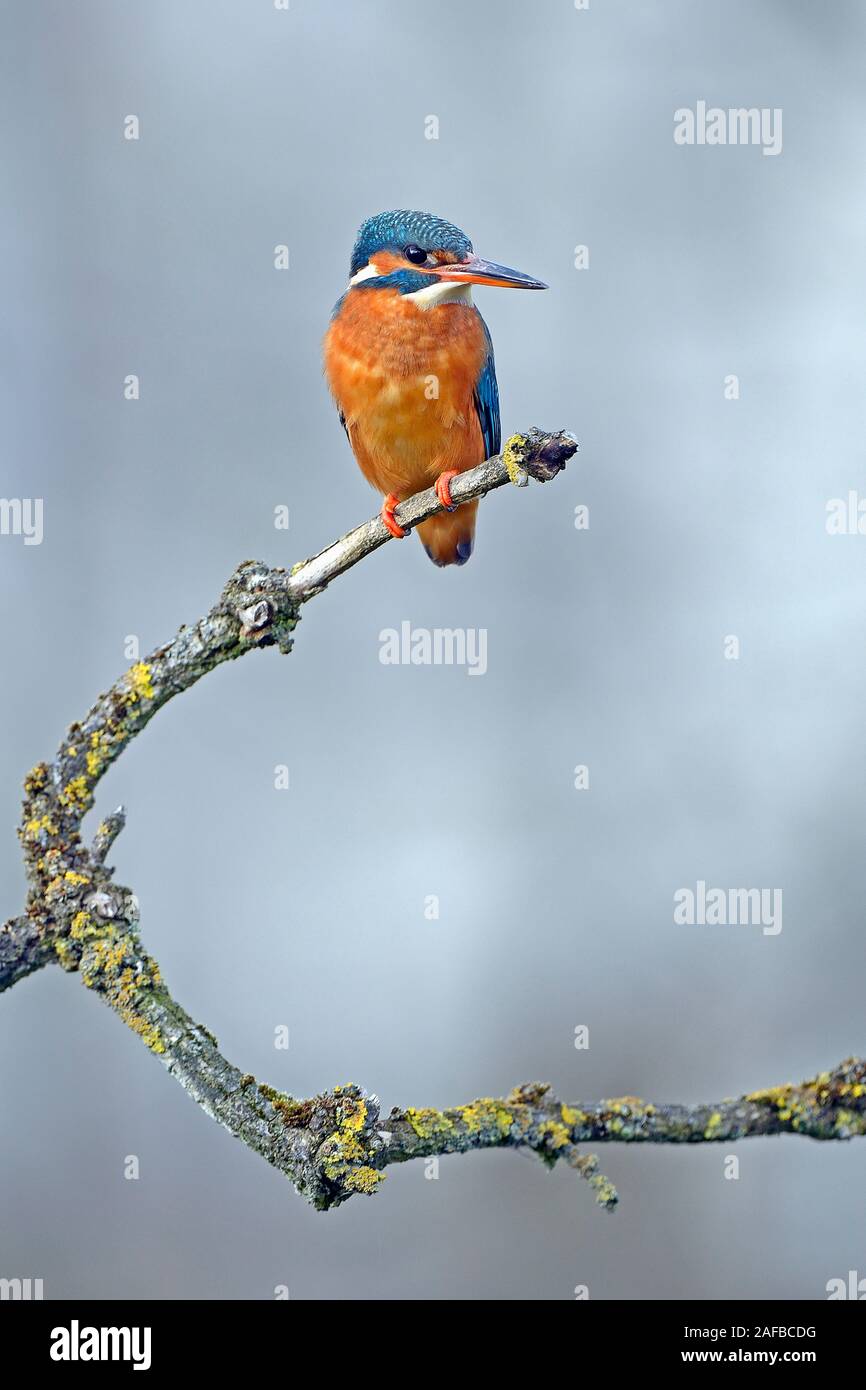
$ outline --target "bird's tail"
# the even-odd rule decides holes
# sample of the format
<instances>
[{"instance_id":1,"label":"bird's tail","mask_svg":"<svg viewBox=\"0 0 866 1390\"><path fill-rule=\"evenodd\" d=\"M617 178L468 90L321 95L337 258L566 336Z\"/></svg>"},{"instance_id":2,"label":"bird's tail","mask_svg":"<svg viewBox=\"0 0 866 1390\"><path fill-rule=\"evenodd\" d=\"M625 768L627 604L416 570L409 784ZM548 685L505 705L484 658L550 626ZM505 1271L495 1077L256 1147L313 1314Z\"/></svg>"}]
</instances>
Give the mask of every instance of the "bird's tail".
<instances>
[{"instance_id":1,"label":"bird's tail","mask_svg":"<svg viewBox=\"0 0 866 1390\"><path fill-rule=\"evenodd\" d=\"M464 565L472 555L478 499L460 505L453 513L440 513L419 524L416 529L429 557L437 566Z\"/></svg>"}]
</instances>

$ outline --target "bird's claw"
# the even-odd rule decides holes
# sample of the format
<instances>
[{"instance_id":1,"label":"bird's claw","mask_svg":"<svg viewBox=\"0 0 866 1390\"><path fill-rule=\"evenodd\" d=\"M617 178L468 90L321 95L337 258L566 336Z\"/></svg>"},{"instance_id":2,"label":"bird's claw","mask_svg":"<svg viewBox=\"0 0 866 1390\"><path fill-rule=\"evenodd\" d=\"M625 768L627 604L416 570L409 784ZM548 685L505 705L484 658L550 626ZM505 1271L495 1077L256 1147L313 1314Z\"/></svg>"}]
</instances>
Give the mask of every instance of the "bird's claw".
<instances>
[{"instance_id":1,"label":"bird's claw","mask_svg":"<svg viewBox=\"0 0 866 1390\"><path fill-rule=\"evenodd\" d=\"M458 476L458 470L448 470L442 472L437 479L435 485L435 492L440 503L447 511L451 512L455 510L457 505L452 498L450 490L450 484L452 479Z\"/></svg>"},{"instance_id":2,"label":"bird's claw","mask_svg":"<svg viewBox=\"0 0 866 1390\"><path fill-rule=\"evenodd\" d=\"M392 537L399 539L404 537L409 533L397 521L394 515L395 508L399 504L399 500L394 493L389 493L383 501L380 513L381 519Z\"/></svg>"}]
</instances>

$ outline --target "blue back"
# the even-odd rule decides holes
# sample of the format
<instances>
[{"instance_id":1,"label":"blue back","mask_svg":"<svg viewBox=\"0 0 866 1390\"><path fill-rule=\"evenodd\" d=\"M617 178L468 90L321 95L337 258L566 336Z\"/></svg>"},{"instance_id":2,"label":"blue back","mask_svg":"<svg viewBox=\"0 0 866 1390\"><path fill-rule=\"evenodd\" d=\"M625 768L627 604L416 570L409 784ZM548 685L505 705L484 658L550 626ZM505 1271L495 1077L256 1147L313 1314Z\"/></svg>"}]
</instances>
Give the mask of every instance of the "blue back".
<instances>
[{"instance_id":1,"label":"blue back","mask_svg":"<svg viewBox=\"0 0 866 1390\"><path fill-rule=\"evenodd\" d=\"M486 361L475 389L474 400L480 423L485 446L485 457L489 457L500 452L501 438L500 405L492 341L486 324L479 314L485 334L488 350Z\"/></svg>"}]
</instances>

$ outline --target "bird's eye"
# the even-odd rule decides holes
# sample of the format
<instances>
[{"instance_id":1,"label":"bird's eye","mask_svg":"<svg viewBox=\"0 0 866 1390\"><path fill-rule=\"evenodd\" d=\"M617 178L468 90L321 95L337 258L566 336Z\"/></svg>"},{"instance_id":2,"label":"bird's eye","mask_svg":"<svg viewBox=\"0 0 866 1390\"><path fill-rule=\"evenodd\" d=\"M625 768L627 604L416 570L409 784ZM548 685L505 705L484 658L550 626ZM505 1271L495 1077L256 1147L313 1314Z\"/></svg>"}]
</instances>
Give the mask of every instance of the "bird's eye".
<instances>
[{"instance_id":1,"label":"bird's eye","mask_svg":"<svg viewBox=\"0 0 866 1390\"><path fill-rule=\"evenodd\" d=\"M427 259L427 252L420 247L414 244L409 244L404 249L404 255L407 260L414 264L419 265L423 264Z\"/></svg>"}]
</instances>

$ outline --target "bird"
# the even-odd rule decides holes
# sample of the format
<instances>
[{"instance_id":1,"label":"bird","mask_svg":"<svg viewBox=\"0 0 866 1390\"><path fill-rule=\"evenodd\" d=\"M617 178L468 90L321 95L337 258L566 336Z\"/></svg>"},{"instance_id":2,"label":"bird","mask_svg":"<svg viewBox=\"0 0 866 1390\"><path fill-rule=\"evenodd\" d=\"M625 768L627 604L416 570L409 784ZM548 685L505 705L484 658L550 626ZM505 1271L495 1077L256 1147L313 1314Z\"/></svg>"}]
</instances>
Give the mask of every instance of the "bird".
<instances>
[{"instance_id":1,"label":"bird","mask_svg":"<svg viewBox=\"0 0 866 1390\"><path fill-rule=\"evenodd\" d=\"M501 443L500 407L492 340L484 320L472 301L472 285L546 290L543 281L475 255L471 241L458 226L424 211L394 210L372 216L362 223L351 256L348 288L335 305L323 342L324 374L355 457L365 478L384 495L380 515L391 536L401 538L408 534L393 515L401 500L433 485L444 509L416 527L429 558L438 566L464 565L472 555L478 500L454 505L449 486L456 476L499 452Z\"/></svg>"}]
</instances>

